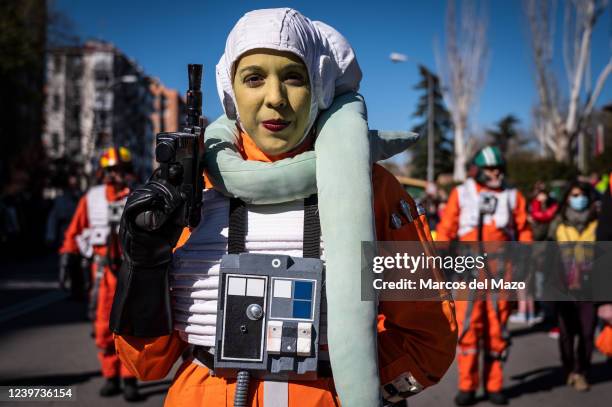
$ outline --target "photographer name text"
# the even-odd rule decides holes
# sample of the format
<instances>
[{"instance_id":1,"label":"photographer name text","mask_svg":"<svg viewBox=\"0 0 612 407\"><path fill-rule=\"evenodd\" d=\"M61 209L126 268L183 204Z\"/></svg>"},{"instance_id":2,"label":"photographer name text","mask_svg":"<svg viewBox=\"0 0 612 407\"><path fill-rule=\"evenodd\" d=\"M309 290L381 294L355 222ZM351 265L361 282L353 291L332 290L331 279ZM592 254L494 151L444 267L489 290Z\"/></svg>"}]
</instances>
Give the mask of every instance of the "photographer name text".
<instances>
[{"instance_id":1,"label":"photographer name text","mask_svg":"<svg viewBox=\"0 0 612 407\"><path fill-rule=\"evenodd\" d=\"M506 281L503 279L479 279L475 278L470 281L439 281L432 279L420 279L417 281L406 279L401 279L397 281L385 281L382 279L378 278L373 280L373 287L377 290L464 290L468 289L473 290L519 290L527 288L525 282L519 281Z\"/></svg>"}]
</instances>

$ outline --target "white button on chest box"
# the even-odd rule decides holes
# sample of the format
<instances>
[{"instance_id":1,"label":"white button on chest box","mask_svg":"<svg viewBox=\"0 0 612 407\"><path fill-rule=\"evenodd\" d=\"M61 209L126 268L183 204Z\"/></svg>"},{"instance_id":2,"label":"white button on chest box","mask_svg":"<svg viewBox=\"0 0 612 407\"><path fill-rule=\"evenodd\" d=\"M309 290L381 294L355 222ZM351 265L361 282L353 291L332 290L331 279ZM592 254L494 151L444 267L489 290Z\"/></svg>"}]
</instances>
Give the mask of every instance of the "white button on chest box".
<instances>
[{"instance_id":1,"label":"white button on chest box","mask_svg":"<svg viewBox=\"0 0 612 407\"><path fill-rule=\"evenodd\" d=\"M263 279L255 278L249 278L247 284L246 295L248 296L263 297L264 295L264 288L265 282Z\"/></svg>"},{"instance_id":2,"label":"white button on chest box","mask_svg":"<svg viewBox=\"0 0 612 407\"><path fill-rule=\"evenodd\" d=\"M268 321L267 328L267 342L266 349L268 353L280 353L281 348L281 344L283 323L282 321Z\"/></svg>"},{"instance_id":3,"label":"white button on chest box","mask_svg":"<svg viewBox=\"0 0 612 407\"><path fill-rule=\"evenodd\" d=\"M245 278L234 277L230 277L228 283L228 295L234 295L245 296L246 280Z\"/></svg>"},{"instance_id":4,"label":"white button on chest box","mask_svg":"<svg viewBox=\"0 0 612 407\"><path fill-rule=\"evenodd\" d=\"M287 280L282 280L274 279L274 289L273 293L274 297L281 298L292 298L292 285L291 281Z\"/></svg>"},{"instance_id":5,"label":"white button on chest box","mask_svg":"<svg viewBox=\"0 0 612 407\"><path fill-rule=\"evenodd\" d=\"M312 323L298 323L297 334L297 354L300 356L309 356L311 353Z\"/></svg>"}]
</instances>

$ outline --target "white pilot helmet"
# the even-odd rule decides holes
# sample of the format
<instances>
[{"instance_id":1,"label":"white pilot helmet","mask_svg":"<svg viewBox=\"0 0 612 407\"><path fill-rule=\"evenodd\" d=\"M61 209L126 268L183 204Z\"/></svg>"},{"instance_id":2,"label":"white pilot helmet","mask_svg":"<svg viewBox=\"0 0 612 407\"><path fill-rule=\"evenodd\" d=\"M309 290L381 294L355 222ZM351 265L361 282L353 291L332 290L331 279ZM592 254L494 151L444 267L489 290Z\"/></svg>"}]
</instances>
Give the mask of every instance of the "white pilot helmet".
<instances>
[{"instance_id":1,"label":"white pilot helmet","mask_svg":"<svg viewBox=\"0 0 612 407\"><path fill-rule=\"evenodd\" d=\"M309 120L302 139L309 133L320 111L328 108L336 95L349 91L357 91L362 75L353 50L347 40L333 28L321 22L310 20L294 9L286 8L256 10L246 13L236 24L227 38L225 51L216 67L217 89L227 118L239 120L232 83L235 64L244 53L254 49L260 48L291 52L299 57L307 67L311 86L311 100Z\"/></svg>"}]
</instances>

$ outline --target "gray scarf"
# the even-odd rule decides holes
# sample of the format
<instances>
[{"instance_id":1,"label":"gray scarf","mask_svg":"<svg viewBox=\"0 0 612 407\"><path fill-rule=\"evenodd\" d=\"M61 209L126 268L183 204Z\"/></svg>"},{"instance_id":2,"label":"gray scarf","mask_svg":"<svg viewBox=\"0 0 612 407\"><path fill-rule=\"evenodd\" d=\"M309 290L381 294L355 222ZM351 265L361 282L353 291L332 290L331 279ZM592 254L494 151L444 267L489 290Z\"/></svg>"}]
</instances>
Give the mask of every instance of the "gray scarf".
<instances>
[{"instance_id":1,"label":"gray scarf","mask_svg":"<svg viewBox=\"0 0 612 407\"><path fill-rule=\"evenodd\" d=\"M569 224L577 229L581 232L586 228L591 219L591 212L588 208L582 211L577 211L569 206L564 210L565 223Z\"/></svg>"}]
</instances>

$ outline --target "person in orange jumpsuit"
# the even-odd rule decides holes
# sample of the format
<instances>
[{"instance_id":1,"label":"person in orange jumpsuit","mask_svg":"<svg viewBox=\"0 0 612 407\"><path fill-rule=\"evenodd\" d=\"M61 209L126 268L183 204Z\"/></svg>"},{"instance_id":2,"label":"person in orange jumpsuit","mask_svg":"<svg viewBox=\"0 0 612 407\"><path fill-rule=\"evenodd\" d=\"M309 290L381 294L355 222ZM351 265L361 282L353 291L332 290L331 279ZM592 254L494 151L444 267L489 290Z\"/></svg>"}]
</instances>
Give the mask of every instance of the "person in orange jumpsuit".
<instances>
[{"instance_id":1,"label":"person in orange jumpsuit","mask_svg":"<svg viewBox=\"0 0 612 407\"><path fill-rule=\"evenodd\" d=\"M453 358L457 335L457 329L452 302L400 301L390 301L379 303L378 334L379 361L381 381L390 381L403 371L410 371L424 388L437 383L443 376ZM164 379L188 345L175 331L172 335L152 338L119 335L115 336L115 345L120 358L127 368L143 381ZM213 376L209 369L189 359L182 363L175 376L165 401L165 407L184 406L196 407L221 406L232 406L236 381ZM425 215L421 215L413 222L396 229L391 226L389 221L393 213L398 213L398 203L402 200L408 202L413 213L417 213L416 205L394 176L381 166L374 164L373 171L374 201L377 236L380 240L413 241L428 239L429 231ZM331 377L314 381L302 382L290 382L288 407L335 407L339 405ZM270 161L270 157L264 154L246 134L242 132L243 152L246 160ZM263 381L251 380L251 393L255 394L249 406L264 406ZM188 234L182 234L179 246L187 240Z\"/></svg>"},{"instance_id":2,"label":"person in orange jumpsuit","mask_svg":"<svg viewBox=\"0 0 612 407\"><path fill-rule=\"evenodd\" d=\"M441 220L437 227L437 241L457 240L466 242L483 241L487 242L515 240L524 241L532 241L532 233L527 220L526 200L519 191L506 187L504 180L505 170L505 162L498 147L485 147L477 153L473 161L474 177L452 190ZM503 385L502 363L508 342L504 332L509 313L509 301L488 299L470 301L456 301L457 317L459 328L458 365L459 371L459 392L454 400L457 405L471 405L476 403L476 392L479 386L479 354L481 350L485 352L484 357L483 380L490 401L496 404L507 404L507 400L502 391ZM493 197L496 202L495 208L485 209L486 203L485 197ZM478 216L486 212L485 216Z\"/></svg>"},{"instance_id":3,"label":"person in orange jumpsuit","mask_svg":"<svg viewBox=\"0 0 612 407\"><path fill-rule=\"evenodd\" d=\"M161 299L175 281L166 274L179 264L173 264L172 247L184 245L174 253L188 252L187 247L200 241L222 238L211 246L228 246L214 226L218 217L222 229L228 225L223 208L229 198L217 195L212 182L207 178L202 221L191 233L184 233L180 240L176 228L172 228L172 215L177 213L179 197L168 183L160 179L153 179L130 195L122 221L121 238L126 260L121 270L111 323L115 335L115 346L122 361L140 380L154 380L164 378L189 344L192 336L179 328L166 335L151 335L150 332L163 332L168 326L159 318L175 305ZM309 61L330 61L330 57L306 59L298 57L299 44L288 53L287 47L265 48L262 41L235 60L233 90L237 109L240 113L237 149L245 160L271 163L294 157L312 148L314 140L309 130L318 114L318 87L311 83ZM378 342L376 358L378 363L375 397L381 393L389 405L404 405L406 397L440 381L453 359L456 347L457 331L452 300L427 301L380 302L371 322L372 331ZM269 398L278 394L267 387L268 382L254 378L250 380L246 404L239 404L235 396L237 380L214 375L197 353L194 358L184 361L175 376L165 401L165 406L269 406ZM381 240L432 241L424 213L392 175L381 166L374 165L365 183L371 182L374 200L368 203L373 208L376 239ZM338 381L338 372L320 373L317 380L274 382L287 393L281 405L289 407L338 406L343 398ZM284 28L298 23L300 30L268 37L307 41L317 37L298 38L312 28L309 21L292 9L273 9L248 14L242 19L258 21L253 34L261 34L267 25L279 20ZM293 219L284 202L252 210L263 214L277 229L265 236L266 244L277 243L278 235L291 234L305 222L284 226ZM150 231L139 226L138 218L149 209L157 208ZM322 80L333 99L334 87L346 77ZM353 385L355 394L366 379L365 373L356 375ZM343 196L339 205L350 211L351 197ZM351 403L342 401L348 407L370 407L375 404ZM249 32L241 28L239 40L250 41ZM353 338L354 344L345 343L342 353L358 344L360 338ZM327 303L336 294L328 285L326 291ZM339 71L327 64L324 75ZM328 350L332 360L332 343L327 350L323 345L321 352ZM365 358L354 351L354 359ZM205 284L216 284L211 277ZM353 72L359 69L355 62L352 66ZM211 204L206 197L215 197ZM224 100L231 100L226 92ZM259 224L264 231L267 224ZM344 56L353 54L345 50ZM210 231L203 225L211 225Z\"/></svg>"},{"instance_id":4,"label":"person in orange jumpsuit","mask_svg":"<svg viewBox=\"0 0 612 407\"><path fill-rule=\"evenodd\" d=\"M131 171L131 156L129 150L124 147L104 149L99 162L99 174L103 179L103 183L93 187L81 198L70 224L65 233L64 241L60 251L60 267L79 267L78 255L92 258L91 278L92 284L90 303L90 313L94 323L94 335L103 377L107 380L100 390L101 397L108 397L121 392L120 377L124 382L124 397L129 401L135 401L140 398L135 377L120 361L115 351L113 338L109 328L109 317L116 285L116 275L121 258L117 235L118 224L129 190L126 184L126 177ZM61 275L71 275L70 271Z\"/></svg>"}]
</instances>

